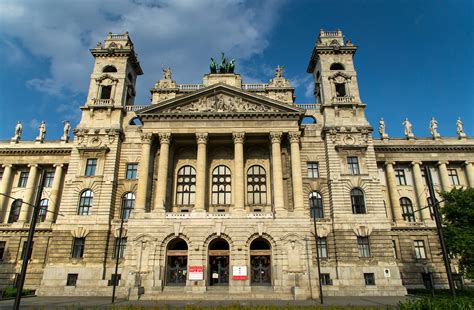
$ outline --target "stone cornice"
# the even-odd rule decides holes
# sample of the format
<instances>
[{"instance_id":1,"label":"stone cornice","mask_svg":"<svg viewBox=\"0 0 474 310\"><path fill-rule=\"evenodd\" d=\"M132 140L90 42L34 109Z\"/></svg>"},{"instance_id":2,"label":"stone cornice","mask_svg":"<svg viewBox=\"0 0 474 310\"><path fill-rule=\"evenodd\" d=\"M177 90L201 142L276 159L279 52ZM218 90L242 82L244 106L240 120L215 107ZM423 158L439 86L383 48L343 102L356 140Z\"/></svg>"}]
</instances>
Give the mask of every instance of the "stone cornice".
<instances>
[{"instance_id":1,"label":"stone cornice","mask_svg":"<svg viewBox=\"0 0 474 310\"><path fill-rule=\"evenodd\" d=\"M73 147L40 147L33 145L29 148L17 148L19 147L11 148L0 148L0 155L70 155L72 148Z\"/></svg>"},{"instance_id":2,"label":"stone cornice","mask_svg":"<svg viewBox=\"0 0 474 310\"><path fill-rule=\"evenodd\" d=\"M107 49L99 48L93 48L95 49L90 49L91 54L95 57L129 57L129 61L136 71L138 76L143 74L143 73L142 69L134 51L131 49L123 49L111 48Z\"/></svg>"},{"instance_id":3,"label":"stone cornice","mask_svg":"<svg viewBox=\"0 0 474 310\"><path fill-rule=\"evenodd\" d=\"M181 113L173 113L151 114L141 114L140 117L143 120L172 119L204 119L208 120L215 119L217 120L226 119L274 119L278 117L286 119L299 119L302 113L292 112L242 112L238 113L232 112L227 113L223 112L209 113L201 113L191 112L187 113L183 112Z\"/></svg>"},{"instance_id":4,"label":"stone cornice","mask_svg":"<svg viewBox=\"0 0 474 310\"><path fill-rule=\"evenodd\" d=\"M421 145L374 145L375 151L381 153L388 153L409 152L413 153L417 152L419 153L446 152L474 152L474 145Z\"/></svg>"}]
</instances>

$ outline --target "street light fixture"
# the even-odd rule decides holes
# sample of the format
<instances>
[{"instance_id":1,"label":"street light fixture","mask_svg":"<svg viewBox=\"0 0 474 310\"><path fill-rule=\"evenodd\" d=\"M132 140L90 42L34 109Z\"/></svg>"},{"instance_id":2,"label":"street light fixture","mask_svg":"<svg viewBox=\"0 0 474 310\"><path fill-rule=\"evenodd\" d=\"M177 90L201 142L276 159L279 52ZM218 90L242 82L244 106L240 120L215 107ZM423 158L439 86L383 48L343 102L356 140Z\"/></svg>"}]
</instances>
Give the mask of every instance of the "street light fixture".
<instances>
[{"instance_id":1,"label":"street light fixture","mask_svg":"<svg viewBox=\"0 0 474 310\"><path fill-rule=\"evenodd\" d=\"M319 293L320 297L320 303L323 304L323 298L322 285L321 278L320 259L318 245L318 237L316 221L316 216L317 212L316 207L316 203L311 203L310 210L310 215L311 215L313 219L314 231L315 240L316 256L318 272Z\"/></svg>"}]
</instances>

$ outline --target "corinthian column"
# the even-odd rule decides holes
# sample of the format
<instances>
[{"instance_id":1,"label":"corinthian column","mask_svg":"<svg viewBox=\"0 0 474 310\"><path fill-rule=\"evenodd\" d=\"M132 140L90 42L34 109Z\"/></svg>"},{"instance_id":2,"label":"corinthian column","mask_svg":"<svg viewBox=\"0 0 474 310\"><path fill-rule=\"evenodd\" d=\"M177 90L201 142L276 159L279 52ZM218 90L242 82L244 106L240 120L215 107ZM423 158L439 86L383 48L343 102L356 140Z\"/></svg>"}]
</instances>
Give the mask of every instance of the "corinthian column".
<instances>
[{"instance_id":1,"label":"corinthian column","mask_svg":"<svg viewBox=\"0 0 474 310\"><path fill-rule=\"evenodd\" d=\"M2 179L0 185L0 193L10 194L12 181L13 181L13 165L4 165L4 170ZM0 214L2 222L5 223L8 221L8 204L7 204L9 200L8 198L2 195L0 195Z\"/></svg>"},{"instance_id":2,"label":"corinthian column","mask_svg":"<svg viewBox=\"0 0 474 310\"><path fill-rule=\"evenodd\" d=\"M234 204L235 210L244 210L245 193L244 186L244 148L243 148L245 137L245 133L241 132L233 133L234 149L234 165L235 185Z\"/></svg>"},{"instance_id":3,"label":"corinthian column","mask_svg":"<svg viewBox=\"0 0 474 310\"><path fill-rule=\"evenodd\" d=\"M273 175L272 173L273 184L274 202L275 210L277 213L284 210L283 182L282 166L281 153L281 145L280 147L282 132L271 132L270 137L272 153L272 167Z\"/></svg>"},{"instance_id":4,"label":"corinthian column","mask_svg":"<svg viewBox=\"0 0 474 310\"><path fill-rule=\"evenodd\" d=\"M392 162L386 162L385 165L386 166L387 182L389 196L392 209L393 215L394 216L393 221L398 222L403 222L402 211L400 208L398 200L398 196L396 188L396 184L394 166L393 168L394 163Z\"/></svg>"},{"instance_id":5,"label":"corinthian column","mask_svg":"<svg viewBox=\"0 0 474 310\"><path fill-rule=\"evenodd\" d=\"M425 187L420 166L422 162L417 162L415 161L411 163L414 177L414 181L416 197L418 206L418 209L423 208L420 212L421 218L425 221L431 220L430 212L429 208L425 208L425 204L424 195Z\"/></svg>"},{"instance_id":6,"label":"corinthian column","mask_svg":"<svg viewBox=\"0 0 474 310\"><path fill-rule=\"evenodd\" d=\"M136 201L136 209L138 210L145 211L146 207L147 195L148 190L150 159L150 153L152 137L152 133L142 133L141 137L142 145L141 155L139 163L138 183Z\"/></svg>"},{"instance_id":7,"label":"corinthian column","mask_svg":"<svg viewBox=\"0 0 474 310\"><path fill-rule=\"evenodd\" d=\"M165 207L166 199L166 194L168 174L169 152L169 146L171 139L171 133L159 133L160 147L160 153L158 167L158 172L156 188L155 205L155 210L162 211L166 211L166 205Z\"/></svg>"},{"instance_id":8,"label":"corinthian column","mask_svg":"<svg viewBox=\"0 0 474 310\"><path fill-rule=\"evenodd\" d=\"M299 145L300 137L300 132L289 132L289 137L291 148L291 167L292 171L293 191L294 211L304 211L303 200L303 190L301 168L301 162Z\"/></svg>"},{"instance_id":9,"label":"corinthian column","mask_svg":"<svg viewBox=\"0 0 474 310\"><path fill-rule=\"evenodd\" d=\"M29 204L34 205L34 195L36 191L36 185L38 170L38 165L36 164L32 164L34 165L29 165L30 169L26 186L26 190L24 198L24 202L28 203ZM28 215L30 212L31 205L23 204L21 207L20 215L19 218L19 222L23 222L28 221Z\"/></svg>"},{"instance_id":10,"label":"corinthian column","mask_svg":"<svg viewBox=\"0 0 474 310\"><path fill-rule=\"evenodd\" d=\"M205 201L206 171L206 166L207 161L206 154L206 149L208 138L208 133L196 133L196 138L198 147L197 150L197 157L196 194L195 211L205 211Z\"/></svg>"},{"instance_id":11,"label":"corinthian column","mask_svg":"<svg viewBox=\"0 0 474 310\"><path fill-rule=\"evenodd\" d=\"M474 188L474 172L473 163L471 162L466 162L465 165L466 174L467 178L468 186L472 188Z\"/></svg>"},{"instance_id":12,"label":"corinthian column","mask_svg":"<svg viewBox=\"0 0 474 310\"><path fill-rule=\"evenodd\" d=\"M59 164L55 165L55 170L53 182L51 192L50 200L50 204L52 208L47 211L52 211L46 213L46 222L50 223L54 221L54 218L58 211L60 203L59 199L59 194L62 181L63 168L63 164Z\"/></svg>"},{"instance_id":13,"label":"corinthian column","mask_svg":"<svg viewBox=\"0 0 474 310\"><path fill-rule=\"evenodd\" d=\"M440 177L441 187L443 191L449 191L451 188L451 184L450 184L448 172L447 167L448 162L446 161L442 161L438 163L439 173Z\"/></svg>"}]
</instances>

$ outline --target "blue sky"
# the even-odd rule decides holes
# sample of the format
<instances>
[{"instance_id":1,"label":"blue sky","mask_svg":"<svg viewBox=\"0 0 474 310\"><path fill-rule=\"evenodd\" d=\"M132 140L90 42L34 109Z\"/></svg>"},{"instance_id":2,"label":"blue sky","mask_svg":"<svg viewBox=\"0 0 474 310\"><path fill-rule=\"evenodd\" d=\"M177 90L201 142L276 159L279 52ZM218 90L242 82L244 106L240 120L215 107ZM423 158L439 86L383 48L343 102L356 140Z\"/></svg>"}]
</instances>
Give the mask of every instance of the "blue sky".
<instances>
[{"instance_id":1,"label":"blue sky","mask_svg":"<svg viewBox=\"0 0 474 310\"><path fill-rule=\"evenodd\" d=\"M170 66L173 70L173 78L179 83L200 83L203 74L208 72L209 57L219 57L221 50L237 61L236 71L242 75L245 82L267 82L273 75L273 68L277 65L285 66L285 76L291 80L296 89L296 103L313 103L311 76L305 72L319 29L332 30L339 28L359 47L355 57L361 97L367 105L366 114L371 124L376 128L379 117L384 117L388 134L394 137L403 135L402 120L407 116L413 124L415 136L429 136L428 125L432 115L438 120L441 136L456 136L456 117L461 116L468 136L474 136L474 51L474 2L470 0L442 1L435 0L385 1L373 0L353 1L219 1L169 0L157 1L145 0L115 1L3 0L0 5L0 140L7 140L13 135L16 120L24 122L24 139L34 139L40 120L47 122L47 139L57 140L62 132L62 121L68 119L76 126L80 118L80 106L84 103L93 62L89 50L110 31L115 33L130 32L144 72L137 82L137 104L149 104L149 90L161 76L161 66Z\"/></svg>"}]
</instances>

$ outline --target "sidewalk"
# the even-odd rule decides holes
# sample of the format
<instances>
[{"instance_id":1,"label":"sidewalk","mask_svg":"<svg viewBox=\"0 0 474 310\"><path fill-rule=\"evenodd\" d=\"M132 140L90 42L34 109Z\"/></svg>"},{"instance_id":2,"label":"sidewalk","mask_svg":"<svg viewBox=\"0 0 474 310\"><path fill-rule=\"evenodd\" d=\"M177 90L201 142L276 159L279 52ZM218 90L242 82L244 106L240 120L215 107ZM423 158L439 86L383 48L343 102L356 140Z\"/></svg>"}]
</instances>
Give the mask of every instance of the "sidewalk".
<instances>
[{"instance_id":1,"label":"sidewalk","mask_svg":"<svg viewBox=\"0 0 474 310\"><path fill-rule=\"evenodd\" d=\"M315 306L320 305L319 300L292 301L274 300L244 300L240 301L222 300L196 301L192 301L188 300L184 301L174 300L162 301L134 301L116 300L113 306L124 306L133 305L143 307L161 307L165 305L181 308L188 305L211 306L229 305L238 303L243 306L258 305L267 305L284 306L288 305L295 306ZM76 306L100 309L105 309L112 306L110 297L74 297L68 296L66 297L31 297L22 299L21 305L21 309L64 309L68 306ZM358 297L325 297L324 302L324 306L334 305L373 306L373 307L389 305L397 305L399 301L405 301L408 297ZM4 300L0 302L0 310L12 309L15 300Z\"/></svg>"}]
</instances>

